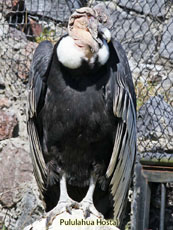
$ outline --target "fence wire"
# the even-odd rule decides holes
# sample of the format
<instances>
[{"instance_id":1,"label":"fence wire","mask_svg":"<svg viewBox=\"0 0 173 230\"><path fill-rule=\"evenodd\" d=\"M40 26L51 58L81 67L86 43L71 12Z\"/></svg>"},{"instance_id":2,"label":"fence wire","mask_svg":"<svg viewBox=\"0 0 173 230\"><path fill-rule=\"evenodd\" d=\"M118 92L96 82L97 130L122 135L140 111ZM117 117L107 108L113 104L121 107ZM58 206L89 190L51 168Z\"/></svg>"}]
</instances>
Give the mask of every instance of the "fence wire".
<instances>
[{"instance_id":1,"label":"fence wire","mask_svg":"<svg viewBox=\"0 0 173 230\"><path fill-rule=\"evenodd\" d=\"M111 18L111 22L108 26L111 31L113 38L121 42L127 54L132 72L136 91L137 99L138 121L137 127L138 131L138 149L139 155L146 159L157 161L162 161L173 162L172 156L173 150L173 73L173 0L135 0L131 1L125 0L100 1L72 0L0 0L0 92L0 96L4 93L14 101L15 101L25 96L28 79L28 73L33 53L39 42L47 39L55 43L66 32L66 28L69 16L75 9L84 6L93 6L97 4L103 4L106 6Z\"/></svg>"}]
</instances>

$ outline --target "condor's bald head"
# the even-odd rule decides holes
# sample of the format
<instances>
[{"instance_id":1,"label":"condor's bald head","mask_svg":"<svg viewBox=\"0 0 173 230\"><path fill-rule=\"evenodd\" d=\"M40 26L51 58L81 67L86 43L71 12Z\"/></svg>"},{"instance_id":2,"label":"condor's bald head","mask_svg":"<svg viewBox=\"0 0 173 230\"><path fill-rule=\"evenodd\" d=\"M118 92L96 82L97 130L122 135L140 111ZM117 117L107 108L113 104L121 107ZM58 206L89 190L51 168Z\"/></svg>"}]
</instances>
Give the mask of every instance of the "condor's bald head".
<instances>
[{"instance_id":1,"label":"condor's bald head","mask_svg":"<svg viewBox=\"0 0 173 230\"><path fill-rule=\"evenodd\" d=\"M106 42L111 39L110 33L108 29L100 30L100 22L97 11L91 8L87 7L82 7L84 8L76 9L69 19L68 28L68 37L62 39L60 43L57 51L60 62L65 66L71 69L75 69L80 67L83 61L88 63L89 67L93 68L97 59L100 64L104 64L107 61L109 54L108 48Z\"/></svg>"},{"instance_id":2,"label":"condor's bald head","mask_svg":"<svg viewBox=\"0 0 173 230\"><path fill-rule=\"evenodd\" d=\"M89 50L91 53L90 55L92 55L92 53L98 52L99 47L98 36L98 21L96 17L96 12L92 9L88 7L82 7L84 8L77 9L71 16L69 20L68 28L68 32L70 36L74 39L76 45L81 48L86 52L87 50L89 54Z\"/></svg>"}]
</instances>

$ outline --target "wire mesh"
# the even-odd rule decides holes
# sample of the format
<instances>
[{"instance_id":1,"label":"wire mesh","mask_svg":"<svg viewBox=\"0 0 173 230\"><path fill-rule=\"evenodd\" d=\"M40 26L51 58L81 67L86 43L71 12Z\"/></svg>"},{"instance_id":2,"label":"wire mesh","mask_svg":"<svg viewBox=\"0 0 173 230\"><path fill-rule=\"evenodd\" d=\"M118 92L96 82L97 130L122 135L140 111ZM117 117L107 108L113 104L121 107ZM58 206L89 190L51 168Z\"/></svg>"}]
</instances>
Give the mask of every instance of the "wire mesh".
<instances>
[{"instance_id":1,"label":"wire mesh","mask_svg":"<svg viewBox=\"0 0 173 230\"><path fill-rule=\"evenodd\" d=\"M137 127L138 131L138 152L145 158L151 159L155 158L159 161L166 158L172 163L173 143L173 73L172 69L173 65L173 4L172 0L135 0L131 1L125 0L99 1L73 0L0 0L0 67L0 96L4 93L13 101L25 97L28 78L28 74L33 52L40 42L47 39L54 43L66 32L66 28L69 16L75 9L87 5L92 7L97 4L103 4L106 6L112 21L109 26L113 38L121 42L127 54L132 72L137 96L138 123Z\"/></svg>"}]
</instances>

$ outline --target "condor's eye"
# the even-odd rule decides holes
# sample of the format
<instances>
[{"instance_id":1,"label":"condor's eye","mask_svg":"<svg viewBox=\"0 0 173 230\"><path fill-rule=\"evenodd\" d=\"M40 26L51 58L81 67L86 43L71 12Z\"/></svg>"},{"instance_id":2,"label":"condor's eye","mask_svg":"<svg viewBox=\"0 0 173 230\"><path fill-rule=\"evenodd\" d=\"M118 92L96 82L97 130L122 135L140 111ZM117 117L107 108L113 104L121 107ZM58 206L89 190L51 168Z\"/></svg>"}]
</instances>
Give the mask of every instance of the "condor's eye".
<instances>
[{"instance_id":1,"label":"condor's eye","mask_svg":"<svg viewBox=\"0 0 173 230\"><path fill-rule=\"evenodd\" d=\"M94 50L91 46L90 49L91 53L94 53Z\"/></svg>"},{"instance_id":2,"label":"condor's eye","mask_svg":"<svg viewBox=\"0 0 173 230\"><path fill-rule=\"evenodd\" d=\"M89 19L92 18L94 18L94 16L88 13L87 16Z\"/></svg>"}]
</instances>

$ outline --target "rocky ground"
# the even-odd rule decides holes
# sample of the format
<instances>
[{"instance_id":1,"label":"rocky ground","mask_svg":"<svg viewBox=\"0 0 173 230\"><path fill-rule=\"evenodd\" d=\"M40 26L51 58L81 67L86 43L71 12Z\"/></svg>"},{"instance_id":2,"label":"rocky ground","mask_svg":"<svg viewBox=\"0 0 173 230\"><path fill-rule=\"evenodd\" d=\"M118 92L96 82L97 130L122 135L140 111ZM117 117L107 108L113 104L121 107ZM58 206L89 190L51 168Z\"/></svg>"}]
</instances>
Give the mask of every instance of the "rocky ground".
<instances>
[{"instance_id":1,"label":"rocky ground","mask_svg":"<svg viewBox=\"0 0 173 230\"><path fill-rule=\"evenodd\" d=\"M9 230L19 230L37 219L44 211L43 205L39 197L32 171L32 166L29 155L29 148L26 127L26 110L27 92L28 74L33 52L40 41L48 39L54 42L67 30L65 28L67 23L68 17L73 9L81 6L87 1L83 0L70 0L75 4L66 5L65 0L61 0L59 6L55 5L55 0L52 1L53 7L48 0L45 13L43 1L31 0L0 0L0 169L0 229L4 226ZM158 1L158 4L146 0L142 1L112 0L114 1L105 1L113 22L109 25L112 32L112 36L121 42L127 53L136 88L138 111L138 152L145 154L148 152L163 154L170 154L170 160L173 153L173 123L172 119L173 115L173 74L172 70L173 64L173 5L172 1L166 0ZM167 184L167 212L173 214L173 201L171 197L173 190L172 184ZM99 1L88 1L93 4L100 3Z\"/></svg>"}]
</instances>

